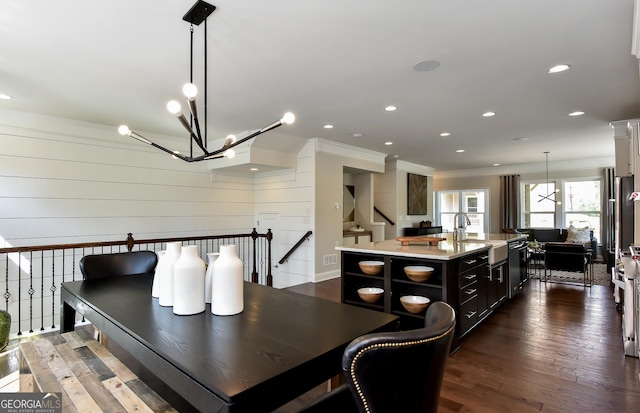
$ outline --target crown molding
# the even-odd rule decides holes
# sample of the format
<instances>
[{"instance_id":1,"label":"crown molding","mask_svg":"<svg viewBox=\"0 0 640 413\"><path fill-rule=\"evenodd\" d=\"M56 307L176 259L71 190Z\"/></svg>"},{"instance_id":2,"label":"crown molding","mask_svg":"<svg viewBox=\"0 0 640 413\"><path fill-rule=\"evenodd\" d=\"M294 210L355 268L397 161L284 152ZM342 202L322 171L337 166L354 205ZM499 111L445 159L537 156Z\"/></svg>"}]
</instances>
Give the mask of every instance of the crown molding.
<instances>
[{"instance_id":1,"label":"crown molding","mask_svg":"<svg viewBox=\"0 0 640 413\"><path fill-rule=\"evenodd\" d=\"M504 166L462 170L435 172L434 178L451 178L477 176L488 176L503 175L520 174L545 172L545 163L534 163L532 164L510 165ZM582 170L595 169L615 166L615 157L604 157L578 160L549 162L549 169L555 172L559 171Z\"/></svg>"},{"instance_id":2,"label":"crown molding","mask_svg":"<svg viewBox=\"0 0 640 413\"><path fill-rule=\"evenodd\" d=\"M337 142L327 140L320 138L313 138L315 145L315 151L335 155L352 158L384 165L387 154L375 151L365 149Z\"/></svg>"}]
</instances>

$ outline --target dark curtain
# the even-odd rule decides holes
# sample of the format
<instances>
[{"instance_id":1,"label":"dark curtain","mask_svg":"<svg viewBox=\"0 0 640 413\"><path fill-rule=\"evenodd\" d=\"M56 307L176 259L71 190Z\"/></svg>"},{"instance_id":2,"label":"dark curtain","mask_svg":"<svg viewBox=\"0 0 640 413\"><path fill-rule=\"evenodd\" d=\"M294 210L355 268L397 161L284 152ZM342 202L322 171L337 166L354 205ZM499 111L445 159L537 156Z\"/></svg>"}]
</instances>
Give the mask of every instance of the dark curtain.
<instances>
[{"instance_id":1,"label":"dark curtain","mask_svg":"<svg viewBox=\"0 0 640 413\"><path fill-rule=\"evenodd\" d=\"M615 234L615 172L614 168L603 168L602 173L602 181L603 183L601 203L601 239L600 243L602 251L602 255L606 262L608 258L607 250L614 250ZM607 263L608 268L613 263Z\"/></svg>"},{"instance_id":2,"label":"dark curtain","mask_svg":"<svg viewBox=\"0 0 640 413\"><path fill-rule=\"evenodd\" d=\"M519 205L519 201L520 175L507 175L505 176L500 176L500 210L501 228L503 231L515 229L519 226L519 214L520 210Z\"/></svg>"}]
</instances>

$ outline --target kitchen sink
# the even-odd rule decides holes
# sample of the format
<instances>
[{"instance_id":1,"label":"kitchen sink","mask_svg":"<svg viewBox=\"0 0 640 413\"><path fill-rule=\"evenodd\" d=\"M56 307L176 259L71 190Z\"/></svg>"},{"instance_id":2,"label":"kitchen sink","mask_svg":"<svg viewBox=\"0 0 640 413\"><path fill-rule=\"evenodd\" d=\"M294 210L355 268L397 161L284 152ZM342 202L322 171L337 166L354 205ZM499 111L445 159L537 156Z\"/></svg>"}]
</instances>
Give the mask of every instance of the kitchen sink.
<instances>
[{"instance_id":1,"label":"kitchen sink","mask_svg":"<svg viewBox=\"0 0 640 413\"><path fill-rule=\"evenodd\" d=\"M463 242L482 244L488 244L492 246L492 248L488 250L488 256L489 254L488 263L492 265L508 259L508 255L509 249L506 241L502 240L483 240L471 238L466 238Z\"/></svg>"}]
</instances>

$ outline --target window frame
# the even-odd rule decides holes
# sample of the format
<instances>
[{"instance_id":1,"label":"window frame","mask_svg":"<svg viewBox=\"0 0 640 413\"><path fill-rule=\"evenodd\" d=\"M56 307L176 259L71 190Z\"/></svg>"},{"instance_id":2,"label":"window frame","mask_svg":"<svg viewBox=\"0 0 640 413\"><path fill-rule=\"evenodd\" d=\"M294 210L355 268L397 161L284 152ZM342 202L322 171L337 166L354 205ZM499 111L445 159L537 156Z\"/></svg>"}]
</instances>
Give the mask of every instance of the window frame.
<instances>
[{"instance_id":1,"label":"window frame","mask_svg":"<svg viewBox=\"0 0 640 413\"><path fill-rule=\"evenodd\" d=\"M444 215L454 215L459 212L464 212L468 214L481 215L482 217L481 222L486 233L490 232L490 209L491 205L490 200L490 189L479 189L446 190L434 191L434 203L436 214L434 214L434 218L438 225L443 226L443 232L449 232L453 230L453 228L445 228L442 217ZM441 203L441 194L454 194L454 193L458 195L458 210L455 212L442 212ZM482 209L479 204L473 208L477 210L482 210L485 212L474 212L468 211L469 207L468 202L464 202L469 198L464 196L464 194L470 192L484 193L484 204Z\"/></svg>"}]
</instances>

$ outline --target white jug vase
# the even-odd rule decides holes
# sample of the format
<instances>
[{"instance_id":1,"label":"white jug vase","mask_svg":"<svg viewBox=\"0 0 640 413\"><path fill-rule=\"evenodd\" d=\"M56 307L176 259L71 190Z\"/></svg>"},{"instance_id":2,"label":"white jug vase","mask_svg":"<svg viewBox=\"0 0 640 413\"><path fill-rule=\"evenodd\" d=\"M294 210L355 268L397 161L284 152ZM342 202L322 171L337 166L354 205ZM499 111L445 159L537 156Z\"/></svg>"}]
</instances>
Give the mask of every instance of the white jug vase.
<instances>
[{"instance_id":1,"label":"white jug vase","mask_svg":"<svg viewBox=\"0 0 640 413\"><path fill-rule=\"evenodd\" d=\"M152 286L152 297L155 298L159 298L160 292L160 281L159 283L160 278L159 273L160 275L160 265L162 258L162 256L166 253L166 249L161 251L157 251L156 254L158 258L158 261L155 270Z\"/></svg>"},{"instance_id":2,"label":"white jug vase","mask_svg":"<svg viewBox=\"0 0 640 413\"><path fill-rule=\"evenodd\" d=\"M160 289L159 294L159 305L171 307L174 301L174 263L180 258L182 246L181 242L171 242L167 244L166 253L162 256L162 260L159 266L160 275L159 284Z\"/></svg>"},{"instance_id":3,"label":"white jug vase","mask_svg":"<svg viewBox=\"0 0 640 413\"><path fill-rule=\"evenodd\" d=\"M237 255L235 245L220 245L220 254L213 264L211 313L215 315L234 315L242 312L244 308L243 292L244 288L243 271L243 263Z\"/></svg>"},{"instance_id":4,"label":"white jug vase","mask_svg":"<svg viewBox=\"0 0 640 413\"><path fill-rule=\"evenodd\" d=\"M210 304L212 300L212 282L213 268L213 264L218 257L220 253L207 253L208 264L205 276L205 303Z\"/></svg>"},{"instance_id":5,"label":"white jug vase","mask_svg":"<svg viewBox=\"0 0 640 413\"><path fill-rule=\"evenodd\" d=\"M206 268L205 263L200 257L198 253L198 248L196 245L182 246L182 252L179 259L174 263L174 294L173 313L179 315L189 315L201 313L205 310L205 274Z\"/></svg>"}]
</instances>

